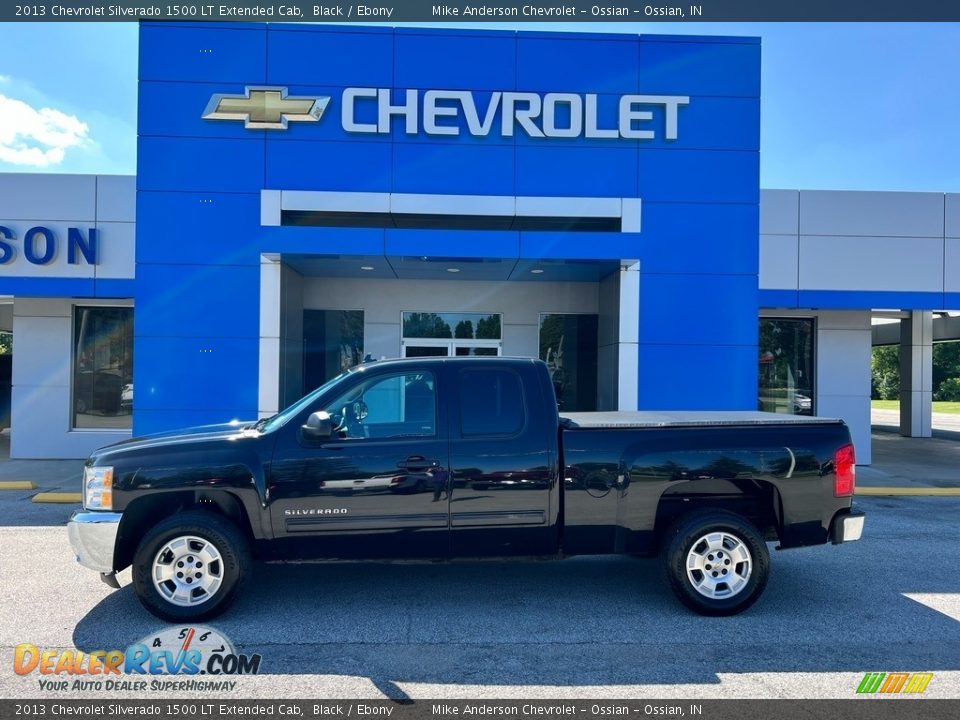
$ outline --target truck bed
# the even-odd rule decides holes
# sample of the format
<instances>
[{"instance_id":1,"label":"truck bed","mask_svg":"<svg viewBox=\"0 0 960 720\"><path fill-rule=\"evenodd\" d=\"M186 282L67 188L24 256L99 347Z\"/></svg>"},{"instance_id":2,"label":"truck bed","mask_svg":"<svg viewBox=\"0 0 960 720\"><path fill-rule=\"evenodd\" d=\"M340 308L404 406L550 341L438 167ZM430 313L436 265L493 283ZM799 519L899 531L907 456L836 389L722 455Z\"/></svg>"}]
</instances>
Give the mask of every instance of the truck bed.
<instances>
[{"instance_id":1,"label":"truck bed","mask_svg":"<svg viewBox=\"0 0 960 720\"><path fill-rule=\"evenodd\" d=\"M841 422L835 418L794 415L754 411L607 411L601 412L559 413L561 425L566 429L637 428L666 427L726 426L778 424L825 424Z\"/></svg>"}]
</instances>

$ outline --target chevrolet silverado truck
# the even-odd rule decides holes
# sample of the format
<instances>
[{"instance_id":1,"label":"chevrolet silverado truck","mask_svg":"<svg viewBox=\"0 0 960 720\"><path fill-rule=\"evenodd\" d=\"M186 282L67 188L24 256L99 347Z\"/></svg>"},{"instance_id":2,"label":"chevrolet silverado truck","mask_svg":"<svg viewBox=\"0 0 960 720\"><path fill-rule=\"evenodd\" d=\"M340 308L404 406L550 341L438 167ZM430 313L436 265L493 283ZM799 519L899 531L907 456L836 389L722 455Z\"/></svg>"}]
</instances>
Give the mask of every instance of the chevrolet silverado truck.
<instances>
[{"instance_id":1,"label":"chevrolet silverado truck","mask_svg":"<svg viewBox=\"0 0 960 720\"><path fill-rule=\"evenodd\" d=\"M402 359L363 364L340 375L273 417L136 438L99 449L85 462L82 508L67 525L77 560L117 589L115 574L131 565L134 590L147 610L169 621L200 621L224 612L251 575L253 561L509 557L562 557L591 554L657 555L671 589L686 606L705 615L730 615L746 609L760 597L769 576L768 540L781 549L858 540L865 516L852 508L856 462L848 428L839 420L755 412L604 412L559 414L548 366L539 360L491 357Z\"/></svg>"}]
</instances>

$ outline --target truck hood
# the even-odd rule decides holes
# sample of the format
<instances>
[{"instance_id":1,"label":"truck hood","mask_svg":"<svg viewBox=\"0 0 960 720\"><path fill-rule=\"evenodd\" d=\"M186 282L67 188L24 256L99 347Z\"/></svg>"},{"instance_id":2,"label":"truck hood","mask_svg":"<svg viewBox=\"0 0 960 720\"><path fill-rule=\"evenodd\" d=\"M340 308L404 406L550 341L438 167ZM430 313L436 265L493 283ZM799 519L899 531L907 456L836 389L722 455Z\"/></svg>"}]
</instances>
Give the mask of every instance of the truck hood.
<instances>
[{"instance_id":1,"label":"truck hood","mask_svg":"<svg viewBox=\"0 0 960 720\"><path fill-rule=\"evenodd\" d=\"M191 427L137 437L125 440L97 449L91 456L89 462L96 464L107 464L112 460L132 456L162 448L174 450L180 447L187 449L202 444L208 444L235 440L242 437L259 436L258 432L252 429L255 421L232 421L232 422Z\"/></svg>"}]
</instances>

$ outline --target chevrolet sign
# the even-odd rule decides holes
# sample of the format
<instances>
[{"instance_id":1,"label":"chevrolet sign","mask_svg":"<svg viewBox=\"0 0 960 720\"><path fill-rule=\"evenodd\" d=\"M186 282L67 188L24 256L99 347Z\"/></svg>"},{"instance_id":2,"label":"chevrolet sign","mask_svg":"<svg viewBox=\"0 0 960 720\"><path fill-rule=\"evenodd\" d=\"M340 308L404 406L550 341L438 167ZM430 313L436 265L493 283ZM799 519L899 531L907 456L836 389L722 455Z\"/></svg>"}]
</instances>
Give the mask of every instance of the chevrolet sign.
<instances>
[{"instance_id":1,"label":"chevrolet sign","mask_svg":"<svg viewBox=\"0 0 960 720\"><path fill-rule=\"evenodd\" d=\"M512 92L494 91L485 106L479 106L471 91L426 90L409 89L395 92L387 88L352 88L344 89L341 96L341 124L345 132L363 134L390 134L392 119L402 120L407 135L457 136L461 134L460 117L465 122L467 132L474 137L484 137L495 131L503 137L513 137L518 128L533 138L596 138L650 140L657 138L659 128L654 122L654 108L663 111L662 138L675 141L678 136L678 117L680 108L689 104L689 96L626 94L619 97L617 115L605 124L600 121L597 94ZM248 129L286 129L287 120L318 121L330 101L329 97L289 97L285 87L248 88L245 95L214 95L202 117L211 120L243 120ZM377 122L359 122L356 116L357 107L368 103L374 106Z\"/></svg>"}]
</instances>

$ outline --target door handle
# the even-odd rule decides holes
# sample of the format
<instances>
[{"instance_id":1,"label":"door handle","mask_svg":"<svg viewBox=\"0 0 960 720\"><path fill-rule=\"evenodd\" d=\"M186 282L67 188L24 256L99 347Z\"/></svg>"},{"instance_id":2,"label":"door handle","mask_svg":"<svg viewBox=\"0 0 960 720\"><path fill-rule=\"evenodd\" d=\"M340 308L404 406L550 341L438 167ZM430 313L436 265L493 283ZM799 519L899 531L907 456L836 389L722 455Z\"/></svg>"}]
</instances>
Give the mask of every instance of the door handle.
<instances>
[{"instance_id":1,"label":"door handle","mask_svg":"<svg viewBox=\"0 0 960 720\"><path fill-rule=\"evenodd\" d=\"M397 467L402 469L415 470L433 469L439 467L439 463L434 460L427 459L422 456L413 455L404 460L397 463Z\"/></svg>"}]
</instances>

